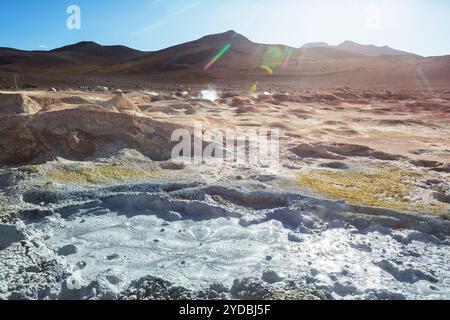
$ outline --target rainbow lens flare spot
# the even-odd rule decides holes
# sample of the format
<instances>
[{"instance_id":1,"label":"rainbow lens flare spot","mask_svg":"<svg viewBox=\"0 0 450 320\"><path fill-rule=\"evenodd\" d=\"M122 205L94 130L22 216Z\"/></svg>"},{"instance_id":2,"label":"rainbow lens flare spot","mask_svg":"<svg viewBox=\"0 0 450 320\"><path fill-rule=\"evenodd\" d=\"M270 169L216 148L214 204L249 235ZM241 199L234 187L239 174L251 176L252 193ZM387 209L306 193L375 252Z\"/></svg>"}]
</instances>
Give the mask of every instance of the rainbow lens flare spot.
<instances>
[{"instance_id":1,"label":"rainbow lens flare spot","mask_svg":"<svg viewBox=\"0 0 450 320\"><path fill-rule=\"evenodd\" d=\"M267 73L272 75L274 73L272 69L270 67L263 65L262 64L261 69L262 69L266 71L267 71Z\"/></svg>"},{"instance_id":2,"label":"rainbow lens flare spot","mask_svg":"<svg viewBox=\"0 0 450 320\"><path fill-rule=\"evenodd\" d=\"M204 71L206 71L216 62L224 55L229 51L232 46L231 44L227 44L219 51L218 51L211 61L204 67Z\"/></svg>"}]
</instances>

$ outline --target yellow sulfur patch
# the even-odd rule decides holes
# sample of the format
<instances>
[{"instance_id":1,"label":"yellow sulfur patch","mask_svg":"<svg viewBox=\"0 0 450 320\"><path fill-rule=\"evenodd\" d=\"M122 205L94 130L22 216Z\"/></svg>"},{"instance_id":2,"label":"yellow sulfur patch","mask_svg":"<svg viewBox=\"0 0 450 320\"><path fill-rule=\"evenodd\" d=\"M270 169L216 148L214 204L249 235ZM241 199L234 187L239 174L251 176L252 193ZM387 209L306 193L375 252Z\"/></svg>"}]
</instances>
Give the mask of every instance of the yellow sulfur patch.
<instances>
[{"instance_id":1,"label":"yellow sulfur patch","mask_svg":"<svg viewBox=\"0 0 450 320\"><path fill-rule=\"evenodd\" d=\"M142 169L130 166L119 166L107 164L108 165L100 165L89 167L85 167L73 169L65 169L51 172L48 176L52 180L63 183L91 184L123 182L135 180L156 179L162 178L162 175L160 171L155 169L147 171Z\"/></svg>"},{"instance_id":2,"label":"yellow sulfur patch","mask_svg":"<svg viewBox=\"0 0 450 320\"><path fill-rule=\"evenodd\" d=\"M301 186L334 199L343 200L351 204L386 208L401 211L408 211L432 213L438 214L444 211L446 206L436 201L429 204L423 204L415 202L411 200L411 194L414 188L413 180L419 176L417 173L409 170L391 169L379 169L371 172L352 172L344 171L340 172L328 170L320 170L301 173L298 178L298 181Z\"/></svg>"}]
</instances>

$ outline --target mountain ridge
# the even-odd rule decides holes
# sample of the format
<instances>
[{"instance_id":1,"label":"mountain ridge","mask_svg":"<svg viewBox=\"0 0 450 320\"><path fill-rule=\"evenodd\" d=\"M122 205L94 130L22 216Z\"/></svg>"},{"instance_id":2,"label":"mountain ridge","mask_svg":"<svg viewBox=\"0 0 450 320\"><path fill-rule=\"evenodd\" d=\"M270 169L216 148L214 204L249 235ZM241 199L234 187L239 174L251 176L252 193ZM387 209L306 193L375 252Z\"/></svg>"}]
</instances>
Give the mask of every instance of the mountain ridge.
<instances>
[{"instance_id":1,"label":"mountain ridge","mask_svg":"<svg viewBox=\"0 0 450 320\"><path fill-rule=\"evenodd\" d=\"M231 30L223 33L208 35L192 41L151 52L142 51L119 45L102 45L92 41L85 41L47 51L22 51L8 48L0 49L0 87L11 87L12 74L20 74L22 79L32 86L48 83L50 78L53 84L62 78L64 83L77 82L88 82L92 79L105 79L114 84L120 79L127 83L129 78L137 82L168 81L194 82L227 81L231 79L249 79L248 81L267 81L273 79L292 82L296 85L370 85L385 86L410 82L420 86L424 81L432 84L450 83L450 56L432 57L423 57L399 51L386 46L380 47L347 41L337 46L331 46L325 43L310 43L299 48L278 44L262 44L253 42L246 37ZM393 52L392 56L383 54Z\"/></svg>"},{"instance_id":2,"label":"mountain ridge","mask_svg":"<svg viewBox=\"0 0 450 320\"><path fill-rule=\"evenodd\" d=\"M373 57L387 55L393 55L397 56L405 55L409 55L420 56L416 54L398 50L390 47L386 45L384 46L378 46L371 44L365 45L353 41L347 40L342 43L334 47L344 50L362 54Z\"/></svg>"},{"instance_id":3,"label":"mountain ridge","mask_svg":"<svg viewBox=\"0 0 450 320\"><path fill-rule=\"evenodd\" d=\"M23 52L62 52L70 50L96 49L103 48L120 48L129 50L134 52L138 52L143 54L157 52L165 50L194 42L203 41L201 42L210 41L223 41L237 39L242 41L246 41L253 44L270 46L270 44L255 43L243 35L233 30L228 30L228 31L221 33L206 35L198 39L160 49L155 51L146 51L133 48L123 45L103 45L96 42L88 40L66 45L48 50L26 50L9 47L0 47L0 50L13 50ZM351 52L364 54L364 53L355 51L355 50L352 46L372 48L382 50L392 50L392 55L410 55L421 56L417 54L399 50L392 48L389 46L378 46L371 44L361 44L351 40L347 40L338 45L332 46L325 42L314 42L306 43L298 48L301 49L305 49L323 47L337 48L343 50ZM369 52L368 56L390 55L385 53L379 54L370 54ZM284 44L274 44L279 46L292 47Z\"/></svg>"}]
</instances>

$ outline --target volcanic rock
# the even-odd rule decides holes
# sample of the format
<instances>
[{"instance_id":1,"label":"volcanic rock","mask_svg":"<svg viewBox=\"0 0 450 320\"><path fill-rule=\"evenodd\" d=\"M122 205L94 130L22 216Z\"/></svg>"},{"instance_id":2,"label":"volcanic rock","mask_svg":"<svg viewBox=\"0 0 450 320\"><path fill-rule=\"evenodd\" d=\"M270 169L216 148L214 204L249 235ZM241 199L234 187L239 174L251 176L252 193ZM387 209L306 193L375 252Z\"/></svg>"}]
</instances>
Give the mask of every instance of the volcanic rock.
<instances>
[{"instance_id":1,"label":"volcanic rock","mask_svg":"<svg viewBox=\"0 0 450 320\"><path fill-rule=\"evenodd\" d=\"M21 230L15 225L4 224L0 224L0 250L2 250L8 247L12 244L16 242L18 242L25 239L25 236Z\"/></svg>"},{"instance_id":2,"label":"volcanic rock","mask_svg":"<svg viewBox=\"0 0 450 320\"><path fill-rule=\"evenodd\" d=\"M36 113L41 109L40 105L28 97L22 94L0 94L0 114L32 114Z\"/></svg>"},{"instance_id":3,"label":"volcanic rock","mask_svg":"<svg viewBox=\"0 0 450 320\"><path fill-rule=\"evenodd\" d=\"M129 111L140 112L140 110L136 104L132 101L124 94L120 92L120 93L116 94L112 99L104 103L104 107L105 106L109 108L114 108L119 111L121 112L125 111Z\"/></svg>"},{"instance_id":4,"label":"volcanic rock","mask_svg":"<svg viewBox=\"0 0 450 320\"><path fill-rule=\"evenodd\" d=\"M35 115L5 116L0 118L0 131L2 135L0 142L0 164L17 164L40 163L59 157L63 157L70 160L82 160L99 152L109 154L114 151L112 145L134 149L156 161L162 161L170 158L172 148L174 144L171 140L171 133L181 125L167 124L131 114L113 112L96 108L84 109L79 109L70 109L39 113Z\"/></svg>"}]
</instances>

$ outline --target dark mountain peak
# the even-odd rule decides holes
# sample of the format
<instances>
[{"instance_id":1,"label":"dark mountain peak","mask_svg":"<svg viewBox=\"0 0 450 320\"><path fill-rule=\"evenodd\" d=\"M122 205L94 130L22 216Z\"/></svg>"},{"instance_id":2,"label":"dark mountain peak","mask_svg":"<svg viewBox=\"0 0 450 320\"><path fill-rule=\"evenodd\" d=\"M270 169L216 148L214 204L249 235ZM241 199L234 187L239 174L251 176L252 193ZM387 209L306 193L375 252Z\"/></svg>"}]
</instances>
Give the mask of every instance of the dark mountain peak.
<instances>
[{"instance_id":1,"label":"dark mountain peak","mask_svg":"<svg viewBox=\"0 0 450 320\"><path fill-rule=\"evenodd\" d=\"M58 52L69 51L74 50L78 50L95 49L103 47L99 44L95 42L91 41L83 41L78 43L70 45L69 45L59 48L53 50L51 51Z\"/></svg>"},{"instance_id":2,"label":"dark mountain peak","mask_svg":"<svg viewBox=\"0 0 450 320\"><path fill-rule=\"evenodd\" d=\"M234 38L238 37L245 38L244 36L233 30L228 30L228 31L221 33L215 35L218 36L222 36L226 38Z\"/></svg>"},{"instance_id":3,"label":"dark mountain peak","mask_svg":"<svg viewBox=\"0 0 450 320\"><path fill-rule=\"evenodd\" d=\"M222 34L232 35L230 36L237 34L235 35L239 34L235 31L233 30L229 30L225 32Z\"/></svg>"},{"instance_id":4,"label":"dark mountain peak","mask_svg":"<svg viewBox=\"0 0 450 320\"><path fill-rule=\"evenodd\" d=\"M250 42L250 40L242 35L233 30L230 30L225 32L216 34L208 35L200 39L200 41L205 41L203 42L210 41L229 41L229 42L238 40L243 41Z\"/></svg>"},{"instance_id":5,"label":"dark mountain peak","mask_svg":"<svg viewBox=\"0 0 450 320\"><path fill-rule=\"evenodd\" d=\"M81 42L74 44L74 46L85 47L100 47L101 45L93 41L81 41Z\"/></svg>"},{"instance_id":6,"label":"dark mountain peak","mask_svg":"<svg viewBox=\"0 0 450 320\"><path fill-rule=\"evenodd\" d=\"M52 50L50 53L58 54L59 56L72 57L76 57L85 59L89 60L94 59L104 59L105 63L115 63L122 62L138 58L148 53L147 52L143 52L124 46L117 45L111 46L104 46L92 41L84 41L75 44Z\"/></svg>"}]
</instances>

